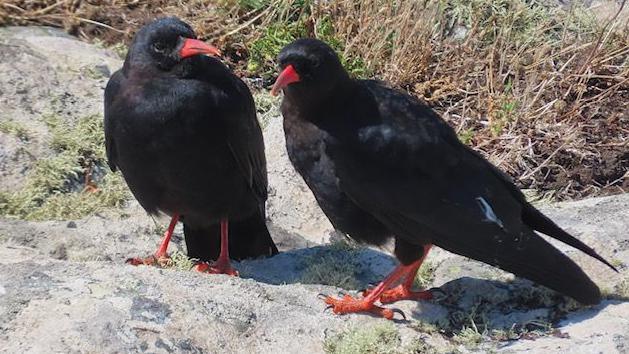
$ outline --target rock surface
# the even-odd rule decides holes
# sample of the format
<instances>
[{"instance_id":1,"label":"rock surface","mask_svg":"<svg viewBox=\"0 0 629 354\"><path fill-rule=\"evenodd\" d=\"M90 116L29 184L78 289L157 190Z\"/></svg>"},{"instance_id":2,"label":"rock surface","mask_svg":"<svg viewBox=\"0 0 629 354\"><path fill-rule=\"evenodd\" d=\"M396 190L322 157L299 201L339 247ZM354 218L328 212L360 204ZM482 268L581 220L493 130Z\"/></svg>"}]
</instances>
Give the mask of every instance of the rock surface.
<instances>
[{"instance_id":1,"label":"rock surface","mask_svg":"<svg viewBox=\"0 0 629 354\"><path fill-rule=\"evenodd\" d=\"M483 264L439 250L430 255L425 284L440 287L446 293L433 301L419 303L406 301L395 304L408 317L391 322L364 315L337 316L326 311L317 294L353 293L377 281L396 264L385 250L324 246L332 229L299 176L292 169L285 153L281 120L275 107L266 112L264 120L270 183L269 222L273 235L283 252L274 258L243 261L236 264L242 277L212 276L174 268L133 267L123 264L127 257L149 254L156 245L163 220L152 221L133 201L120 210L110 210L78 220L36 222L0 219L0 352L195 352L291 352L319 353L353 337L355 341L347 352L365 352L368 347L360 336L336 337L343 333L356 333L357 329L391 326L396 335L395 347L377 349L387 352L466 352L470 351L531 352L625 353L629 351L629 270L629 194L542 207L544 211L566 229L602 253L621 269L619 275L568 247L562 246L593 278L609 296L598 306L583 308L550 291ZM26 142L11 134L0 132L0 190L19 189L33 161L53 153L46 148L47 130L38 117L51 113L74 117L101 113L102 91L108 75L120 67L121 61L108 51L82 43L55 30L43 28L0 28L0 119L10 119L27 126L33 137ZM181 230L177 229L171 251L183 249ZM20 148L27 145L32 154L26 157ZM321 284L342 284L345 289Z\"/></svg>"}]
</instances>

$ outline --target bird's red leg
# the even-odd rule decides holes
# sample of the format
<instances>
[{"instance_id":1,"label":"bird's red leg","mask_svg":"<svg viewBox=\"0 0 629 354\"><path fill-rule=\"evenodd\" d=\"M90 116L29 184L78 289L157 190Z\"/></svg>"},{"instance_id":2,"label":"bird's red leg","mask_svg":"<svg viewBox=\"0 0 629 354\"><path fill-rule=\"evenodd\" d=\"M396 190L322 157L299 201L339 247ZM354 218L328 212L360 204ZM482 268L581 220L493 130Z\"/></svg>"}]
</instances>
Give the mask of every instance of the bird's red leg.
<instances>
[{"instance_id":1,"label":"bird's red leg","mask_svg":"<svg viewBox=\"0 0 629 354\"><path fill-rule=\"evenodd\" d=\"M429 300L433 298L433 295L431 291L411 291L417 273L419 269L426 257L432 245L426 245L422 256L420 259L405 267L406 269L406 273L404 281L396 287L387 290L382 293L379 299L382 304L391 303L402 300ZM367 292L371 294L371 291Z\"/></svg>"},{"instance_id":2,"label":"bird's red leg","mask_svg":"<svg viewBox=\"0 0 629 354\"><path fill-rule=\"evenodd\" d=\"M195 269L202 272L207 272L215 274L225 274L233 276L238 276L238 271L231 267L229 258L228 235L228 218L222 218L220 222L221 234L221 248L219 256L217 260L210 266L205 263L201 263L196 266Z\"/></svg>"},{"instance_id":3,"label":"bird's red leg","mask_svg":"<svg viewBox=\"0 0 629 354\"><path fill-rule=\"evenodd\" d=\"M140 258L132 258L127 260L126 262L133 265L142 265L140 264L148 265L161 264L168 260L167 249L169 244L176 225L179 219L179 214L174 213L172 217L168 228L165 233L161 243L155 254L144 259Z\"/></svg>"},{"instance_id":4,"label":"bird's red leg","mask_svg":"<svg viewBox=\"0 0 629 354\"><path fill-rule=\"evenodd\" d=\"M89 167L85 169L85 186L83 190L83 192L92 192L90 193L98 192L99 190L92 178L93 170L93 165L90 165Z\"/></svg>"},{"instance_id":5,"label":"bird's red leg","mask_svg":"<svg viewBox=\"0 0 629 354\"><path fill-rule=\"evenodd\" d=\"M381 307L374 305L374 302L378 300L383 292L388 289L407 273L408 266L399 265L385 279L374 288L370 292L367 296L362 299L357 299L350 296L346 295L341 299L326 296L324 301L331 307L334 313L339 314L367 312L389 319L393 318L395 311L391 309Z\"/></svg>"},{"instance_id":6,"label":"bird's red leg","mask_svg":"<svg viewBox=\"0 0 629 354\"><path fill-rule=\"evenodd\" d=\"M154 256L158 259L162 257L167 255L167 249L173 234L174 230L179 218L179 214L174 214L172 218L168 228L164 235L164 237L160 246L156 252Z\"/></svg>"}]
</instances>

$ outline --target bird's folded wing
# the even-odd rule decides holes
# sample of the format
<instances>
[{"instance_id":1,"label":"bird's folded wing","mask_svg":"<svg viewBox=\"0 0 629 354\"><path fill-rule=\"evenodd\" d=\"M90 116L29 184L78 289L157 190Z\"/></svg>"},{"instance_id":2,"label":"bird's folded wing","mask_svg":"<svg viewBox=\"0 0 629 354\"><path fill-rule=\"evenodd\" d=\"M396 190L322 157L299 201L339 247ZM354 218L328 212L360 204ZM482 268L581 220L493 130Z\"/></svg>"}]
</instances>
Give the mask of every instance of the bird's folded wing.
<instances>
[{"instance_id":1,"label":"bird's folded wing","mask_svg":"<svg viewBox=\"0 0 629 354\"><path fill-rule=\"evenodd\" d=\"M378 149L366 146L362 149L335 149L337 172L343 191L358 204L385 224L397 237L401 237L411 244L427 240L449 251L496 266L535 281L571 296L585 303L596 303L600 297L599 289L576 264L522 222L522 204L484 162L467 153L463 146L439 146L444 142L438 142L423 146L415 141L413 146L404 146L404 139L389 139L390 143L398 146L381 145ZM394 152L397 160L383 158L382 151ZM450 156L438 155L440 151L454 155Z\"/></svg>"},{"instance_id":2,"label":"bird's folded wing","mask_svg":"<svg viewBox=\"0 0 629 354\"><path fill-rule=\"evenodd\" d=\"M104 125L105 139L106 155L110 169L115 172L116 168L117 152L113 135L116 116L110 111L112 110L113 98L117 96L120 86L120 81L123 75L121 71L117 71L112 76L108 82L105 90L104 105Z\"/></svg>"},{"instance_id":3,"label":"bird's folded wing","mask_svg":"<svg viewBox=\"0 0 629 354\"><path fill-rule=\"evenodd\" d=\"M229 131L228 144L233 156L237 162L240 169L257 197L262 201L267 200L267 188L268 184L266 166L266 160L264 152L264 144L261 129L256 116L254 101L249 91L243 83L242 93L247 99L245 105L245 113L238 118L242 121L231 120L227 122Z\"/></svg>"}]
</instances>

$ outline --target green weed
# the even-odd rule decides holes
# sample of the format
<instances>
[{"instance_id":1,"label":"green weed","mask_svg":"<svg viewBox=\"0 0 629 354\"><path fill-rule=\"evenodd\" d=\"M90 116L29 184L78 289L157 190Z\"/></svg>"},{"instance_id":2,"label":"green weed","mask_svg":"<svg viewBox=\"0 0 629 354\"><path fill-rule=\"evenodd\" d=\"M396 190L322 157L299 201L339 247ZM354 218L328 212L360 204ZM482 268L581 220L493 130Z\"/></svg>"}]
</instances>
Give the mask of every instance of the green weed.
<instances>
[{"instance_id":1,"label":"green weed","mask_svg":"<svg viewBox=\"0 0 629 354\"><path fill-rule=\"evenodd\" d=\"M182 271L188 271L192 269L195 265L195 261L191 259L185 254L179 251L174 251L170 256L170 258L166 264L166 268L173 268Z\"/></svg>"},{"instance_id":2,"label":"green weed","mask_svg":"<svg viewBox=\"0 0 629 354\"><path fill-rule=\"evenodd\" d=\"M459 139L463 144L470 145L474 137L474 133L475 133L473 128L469 128L461 131L457 133L457 135Z\"/></svg>"},{"instance_id":3,"label":"green weed","mask_svg":"<svg viewBox=\"0 0 629 354\"><path fill-rule=\"evenodd\" d=\"M312 255L303 258L302 263L303 270L299 281L305 284L318 284L329 285L347 289L355 289L361 285L356 277L362 268L358 261L358 257L359 249L344 242L337 242L328 247L319 249Z\"/></svg>"},{"instance_id":4,"label":"green weed","mask_svg":"<svg viewBox=\"0 0 629 354\"><path fill-rule=\"evenodd\" d=\"M30 138L30 134L27 128L21 124L17 122L10 120L4 120L0 122L0 131L6 134L10 134L15 136L19 139L23 141L28 141Z\"/></svg>"},{"instance_id":5,"label":"green weed","mask_svg":"<svg viewBox=\"0 0 629 354\"><path fill-rule=\"evenodd\" d=\"M129 192L121 176L114 174L107 174L99 184L97 191L92 193L77 191L87 170L105 165L103 125L102 117L96 116L83 117L74 122L68 122L54 115L41 117L49 129L52 137L49 145L56 155L36 161L22 189L12 192L6 192L0 195L0 213L6 216L29 220L74 219L88 215L105 207L120 207L129 197Z\"/></svg>"},{"instance_id":6,"label":"green weed","mask_svg":"<svg viewBox=\"0 0 629 354\"><path fill-rule=\"evenodd\" d=\"M326 353L341 354L393 354L400 353L399 347L401 343L400 335L395 326L388 323L367 327L356 328L329 338L324 341L324 349Z\"/></svg>"},{"instance_id":7,"label":"green weed","mask_svg":"<svg viewBox=\"0 0 629 354\"><path fill-rule=\"evenodd\" d=\"M422 289L427 287L431 285L435 277L436 265L428 261L424 261L422 265L418 271L414 282L415 286Z\"/></svg>"},{"instance_id":8,"label":"green weed","mask_svg":"<svg viewBox=\"0 0 629 354\"><path fill-rule=\"evenodd\" d=\"M290 24L279 24L269 26L261 37L252 43L250 50L250 54L247 69L251 72L257 72L264 76L270 76L276 72L275 60L281 49L286 45L298 38L303 36L305 29L302 23L294 23Z\"/></svg>"}]
</instances>

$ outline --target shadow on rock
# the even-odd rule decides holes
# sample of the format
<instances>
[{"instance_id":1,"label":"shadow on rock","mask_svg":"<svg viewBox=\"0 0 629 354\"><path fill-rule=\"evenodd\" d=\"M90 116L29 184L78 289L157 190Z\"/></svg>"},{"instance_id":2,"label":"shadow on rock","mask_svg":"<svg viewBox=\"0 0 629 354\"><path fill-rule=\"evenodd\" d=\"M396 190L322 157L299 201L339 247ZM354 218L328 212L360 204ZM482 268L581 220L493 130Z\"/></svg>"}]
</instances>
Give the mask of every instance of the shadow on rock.
<instances>
[{"instance_id":1,"label":"shadow on rock","mask_svg":"<svg viewBox=\"0 0 629 354\"><path fill-rule=\"evenodd\" d=\"M277 285L294 283L328 285L334 286L348 290L365 289L368 285L377 283L394 268L397 262L394 258L382 252L368 248L356 248L339 243L326 246L318 246L293 250L279 254L271 258L251 260L246 260L236 264L242 278L250 278L260 282Z\"/></svg>"},{"instance_id":2,"label":"shadow on rock","mask_svg":"<svg viewBox=\"0 0 629 354\"><path fill-rule=\"evenodd\" d=\"M489 337L495 340L504 341L519 339L532 339L550 335L560 337L568 336L555 328L560 321L569 318L571 322L585 321L595 316L613 302L605 301L595 306L585 306L554 291L525 279L517 278L511 281L490 280L466 276L446 282L440 288L446 294L432 302L418 302L410 312L411 318L428 324L431 328L448 336L468 336Z\"/></svg>"}]
</instances>

